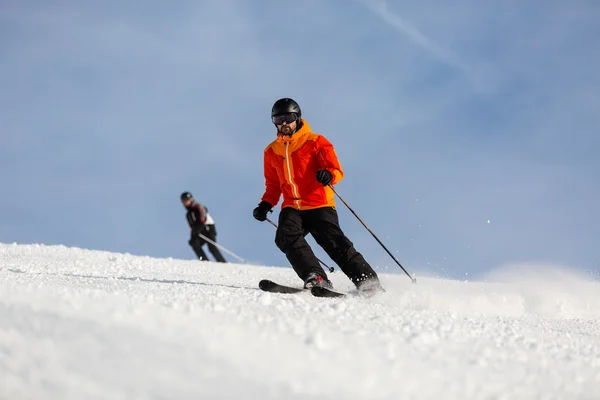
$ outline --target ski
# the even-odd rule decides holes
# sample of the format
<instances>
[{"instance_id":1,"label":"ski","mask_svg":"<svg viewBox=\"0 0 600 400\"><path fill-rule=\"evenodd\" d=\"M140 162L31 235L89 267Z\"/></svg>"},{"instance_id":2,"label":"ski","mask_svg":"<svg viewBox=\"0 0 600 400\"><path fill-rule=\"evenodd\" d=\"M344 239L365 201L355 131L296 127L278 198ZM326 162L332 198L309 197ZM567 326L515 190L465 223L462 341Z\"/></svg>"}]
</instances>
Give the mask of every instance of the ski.
<instances>
[{"instance_id":1,"label":"ski","mask_svg":"<svg viewBox=\"0 0 600 400\"><path fill-rule=\"evenodd\" d=\"M322 287L316 286L315 286L311 288L311 294L316 297L337 298L341 298L346 297L346 294Z\"/></svg>"},{"instance_id":2,"label":"ski","mask_svg":"<svg viewBox=\"0 0 600 400\"><path fill-rule=\"evenodd\" d=\"M301 288L282 285L266 279L259 281L259 288L264 291L272 293L287 294L294 294L303 292L307 290ZM312 287L310 291L312 295L316 297L335 298L339 298L346 297L346 294L342 293L330 289L314 286L316 287Z\"/></svg>"},{"instance_id":3,"label":"ski","mask_svg":"<svg viewBox=\"0 0 600 400\"><path fill-rule=\"evenodd\" d=\"M264 291L274 293L293 294L303 292L306 290L301 288L300 288L281 285L272 281L264 279L259 282L259 288Z\"/></svg>"}]
</instances>

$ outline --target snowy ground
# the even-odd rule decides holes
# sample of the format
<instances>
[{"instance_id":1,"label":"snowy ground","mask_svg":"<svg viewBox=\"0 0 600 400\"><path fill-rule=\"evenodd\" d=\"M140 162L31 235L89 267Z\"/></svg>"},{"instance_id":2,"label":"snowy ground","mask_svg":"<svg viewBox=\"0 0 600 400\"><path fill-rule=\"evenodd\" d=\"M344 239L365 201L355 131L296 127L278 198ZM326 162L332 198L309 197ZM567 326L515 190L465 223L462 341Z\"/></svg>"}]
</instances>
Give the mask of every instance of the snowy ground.
<instances>
[{"instance_id":1,"label":"snowy ground","mask_svg":"<svg viewBox=\"0 0 600 400\"><path fill-rule=\"evenodd\" d=\"M272 295L256 289L257 281L266 277L287 284L299 284L291 269L151 258L54 246L0 244L0 399L450 399L599 399L600 395L600 284L559 270L533 270L523 268L499 274L485 282L463 282L423 278L414 286L406 276L381 274L387 293L371 299L317 299L306 293L295 295ZM338 272L330 276L338 289L349 290L348 280Z\"/></svg>"}]
</instances>

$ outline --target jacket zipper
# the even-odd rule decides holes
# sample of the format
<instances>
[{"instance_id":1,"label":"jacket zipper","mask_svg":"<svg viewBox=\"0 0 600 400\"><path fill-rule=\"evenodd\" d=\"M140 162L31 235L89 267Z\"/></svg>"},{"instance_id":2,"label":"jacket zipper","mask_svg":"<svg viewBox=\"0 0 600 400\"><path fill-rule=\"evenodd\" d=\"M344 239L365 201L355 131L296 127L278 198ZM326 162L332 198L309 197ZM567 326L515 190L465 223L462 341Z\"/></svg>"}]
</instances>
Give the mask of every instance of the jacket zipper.
<instances>
[{"instance_id":1,"label":"jacket zipper","mask_svg":"<svg viewBox=\"0 0 600 400\"><path fill-rule=\"evenodd\" d=\"M289 144L285 142L286 150L286 164L288 171L288 176L289 182L292 187L292 190L295 198L298 199L300 197L298 192L297 187L293 181L292 176L290 163L289 148ZM293 200L296 205L297 209L300 209L300 200Z\"/></svg>"}]
</instances>

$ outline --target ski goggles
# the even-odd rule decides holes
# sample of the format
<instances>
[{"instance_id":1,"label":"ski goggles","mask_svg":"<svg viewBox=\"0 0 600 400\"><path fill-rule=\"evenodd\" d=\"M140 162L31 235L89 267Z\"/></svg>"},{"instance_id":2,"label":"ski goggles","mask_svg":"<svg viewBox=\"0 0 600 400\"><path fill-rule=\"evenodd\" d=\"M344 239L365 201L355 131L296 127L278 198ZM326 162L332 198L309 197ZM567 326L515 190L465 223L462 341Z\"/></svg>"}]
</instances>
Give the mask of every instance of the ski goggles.
<instances>
[{"instance_id":1,"label":"ski goggles","mask_svg":"<svg viewBox=\"0 0 600 400\"><path fill-rule=\"evenodd\" d=\"M276 125L282 125L284 122L290 124L298 120L299 119L297 114L295 113L286 113L288 114L283 114L272 116L272 122Z\"/></svg>"}]
</instances>

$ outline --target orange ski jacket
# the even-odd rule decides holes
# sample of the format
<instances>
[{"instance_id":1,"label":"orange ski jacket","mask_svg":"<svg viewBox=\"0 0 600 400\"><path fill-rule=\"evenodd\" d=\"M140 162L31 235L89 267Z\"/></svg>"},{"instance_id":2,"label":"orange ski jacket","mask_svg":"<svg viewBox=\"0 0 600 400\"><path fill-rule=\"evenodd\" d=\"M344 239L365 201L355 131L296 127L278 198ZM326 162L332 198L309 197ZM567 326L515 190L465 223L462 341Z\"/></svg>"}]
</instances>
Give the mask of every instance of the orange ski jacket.
<instances>
[{"instance_id":1,"label":"orange ski jacket","mask_svg":"<svg viewBox=\"0 0 600 400\"><path fill-rule=\"evenodd\" d=\"M305 210L335 205L334 193L330 187L324 186L316 180L316 171L323 169L327 170L333 175L332 185L342 180L343 172L333 146L324 136L312 132L311 126L302 118L302 127L290 137L279 133L277 139L267 146L264 152L264 172L266 184L266 191L261 199L275 206L283 193L283 199L282 208L291 207L301 210Z\"/></svg>"}]
</instances>

